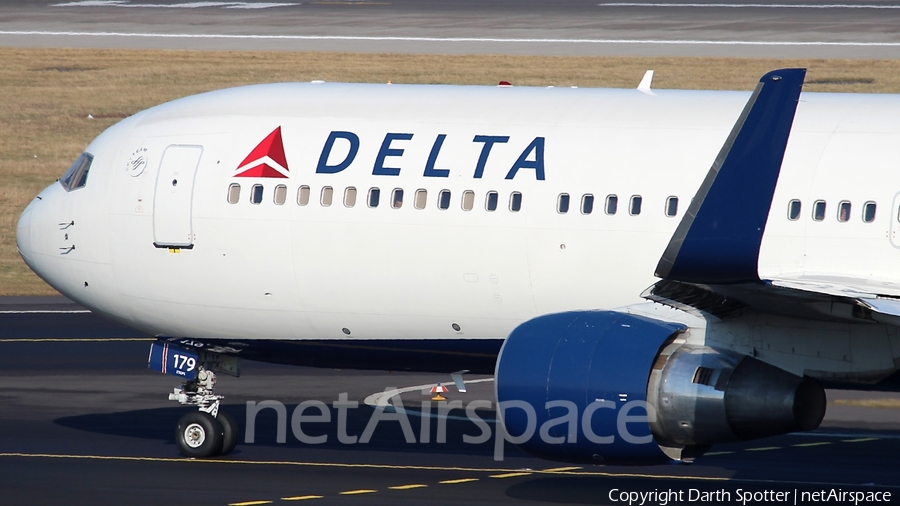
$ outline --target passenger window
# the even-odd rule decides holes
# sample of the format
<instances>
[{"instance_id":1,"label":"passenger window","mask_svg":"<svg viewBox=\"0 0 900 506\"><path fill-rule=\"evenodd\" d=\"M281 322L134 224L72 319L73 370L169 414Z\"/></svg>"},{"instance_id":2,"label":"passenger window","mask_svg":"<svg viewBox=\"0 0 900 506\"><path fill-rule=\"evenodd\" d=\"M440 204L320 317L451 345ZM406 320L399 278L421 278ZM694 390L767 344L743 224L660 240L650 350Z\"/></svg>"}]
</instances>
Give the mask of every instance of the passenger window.
<instances>
[{"instance_id":1,"label":"passenger window","mask_svg":"<svg viewBox=\"0 0 900 506\"><path fill-rule=\"evenodd\" d=\"M813 217L814 221L823 221L825 217L826 209L826 202L822 200L814 201Z\"/></svg>"},{"instance_id":2,"label":"passenger window","mask_svg":"<svg viewBox=\"0 0 900 506\"><path fill-rule=\"evenodd\" d=\"M419 210L425 209L427 202L427 190L423 189L418 189L415 194L414 207Z\"/></svg>"},{"instance_id":3,"label":"passenger window","mask_svg":"<svg viewBox=\"0 0 900 506\"><path fill-rule=\"evenodd\" d=\"M495 211L498 206L498 193L495 191L491 191L487 193L485 207L487 211Z\"/></svg>"},{"instance_id":4,"label":"passenger window","mask_svg":"<svg viewBox=\"0 0 900 506\"><path fill-rule=\"evenodd\" d=\"M393 190L392 195L392 202L391 206L395 209L400 209L403 203L404 191L398 188Z\"/></svg>"},{"instance_id":5,"label":"passenger window","mask_svg":"<svg viewBox=\"0 0 900 506\"><path fill-rule=\"evenodd\" d=\"M239 202L240 194L240 184L232 183L229 187L227 196L227 200L229 204L235 204Z\"/></svg>"},{"instance_id":6,"label":"passenger window","mask_svg":"<svg viewBox=\"0 0 900 506\"><path fill-rule=\"evenodd\" d=\"M635 195L631 197L629 209L629 214L635 216L633 215L638 215L641 213L642 201L642 197L638 195Z\"/></svg>"},{"instance_id":7,"label":"passenger window","mask_svg":"<svg viewBox=\"0 0 900 506\"><path fill-rule=\"evenodd\" d=\"M798 220L800 216L801 212L801 201L797 199L792 199L794 200L789 201L788 208L788 216L789 220L794 221Z\"/></svg>"},{"instance_id":8,"label":"passenger window","mask_svg":"<svg viewBox=\"0 0 900 506\"><path fill-rule=\"evenodd\" d=\"M677 215L678 205L678 198L674 196L669 196L666 201L666 208L665 213L667 217L673 217Z\"/></svg>"},{"instance_id":9,"label":"passenger window","mask_svg":"<svg viewBox=\"0 0 900 506\"><path fill-rule=\"evenodd\" d=\"M510 196L510 200L509 207L510 211L515 212L520 211L522 203L522 194L519 192L513 192Z\"/></svg>"},{"instance_id":10,"label":"passenger window","mask_svg":"<svg viewBox=\"0 0 900 506\"><path fill-rule=\"evenodd\" d=\"M874 222L876 214L876 203L871 201L864 203L863 220L866 223L870 223Z\"/></svg>"},{"instance_id":11,"label":"passenger window","mask_svg":"<svg viewBox=\"0 0 900 506\"><path fill-rule=\"evenodd\" d=\"M357 196L357 191L355 187L346 187L344 194L344 206L348 208L354 207L356 202Z\"/></svg>"},{"instance_id":12,"label":"passenger window","mask_svg":"<svg viewBox=\"0 0 900 506\"><path fill-rule=\"evenodd\" d=\"M64 187L67 192L84 187L86 183L88 175L93 159L93 155L86 153L82 153L59 180L60 184Z\"/></svg>"},{"instance_id":13,"label":"passenger window","mask_svg":"<svg viewBox=\"0 0 900 506\"><path fill-rule=\"evenodd\" d=\"M850 217L851 209L851 203L848 201L842 201L839 203L838 220L840 222L845 222L849 221Z\"/></svg>"},{"instance_id":14,"label":"passenger window","mask_svg":"<svg viewBox=\"0 0 900 506\"><path fill-rule=\"evenodd\" d=\"M276 185L274 193L274 203L277 205L282 205L286 202L286 197L287 189L285 185Z\"/></svg>"},{"instance_id":15,"label":"passenger window","mask_svg":"<svg viewBox=\"0 0 900 506\"><path fill-rule=\"evenodd\" d=\"M451 192L445 189L440 191L439 196L438 205L439 209L444 210L448 209L450 206L451 196Z\"/></svg>"},{"instance_id":16,"label":"passenger window","mask_svg":"<svg viewBox=\"0 0 900 506\"><path fill-rule=\"evenodd\" d=\"M581 208L581 213L587 215L591 214L593 209L594 200L594 196L590 194L586 194L582 197Z\"/></svg>"},{"instance_id":17,"label":"passenger window","mask_svg":"<svg viewBox=\"0 0 900 506\"><path fill-rule=\"evenodd\" d=\"M368 207L373 208L378 207L380 199L380 189L374 187L370 189L368 195Z\"/></svg>"},{"instance_id":18,"label":"passenger window","mask_svg":"<svg viewBox=\"0 0 900 506\"><path fill-rule=\"evenodd\" d=\"M263 197L263 186L258 184L252 186L251 193L251 204L261 204Z\"/></svg>"},{"instance_id":19,"label":"passenger window","mask_svg":"<svg viewBox=\"0 0 900 506\"><path fill-rule=\"evenodd\" d=\"M568 193L563 193L558 196L557 208L557 212L561 214L567 213L569 209L569 205L570 197Z\"/></svg>"},{"instance_id":20,"label":"passenger window","mask_svg":"<svg viewBox=\"0 0 900 506\"><path fill-rule=\"evenodd\" d=\"M310 187L303 184L298 191L297 202L299 206L305 206L309 203L310 197Z\"/></svg>"},{"instance_id":21,"label":"passenger window","mask_svg":"<svg viewBox=\"0 0 900 506\"><path fill-rule=\"evenodd\" d=\"M327 186L322 189L320 196L320 204L325 207L331 206L333 201L333 187Z\"/></svg>"},{"instance_id":22,"label":"passenger window","mask_svg":"<svg viewBox=\"0 0 900 506\"><path fill-rule=\"evenodd\" d=\"M607 215L615 215L617 211L617 203L618 199L616 195L607 195L606 202L605 211Z\"/></svg>"},{"instance_id":23,"label":"passenger window","mask_svg":"<svg viewBox=\"0 0 900 506\"><path fill-rule=\"evenodd\" d=\"M465 211L470 211L473 209L475 196L474 192L470 190L466 190L463 194L462 201L462 209Z\"/></svg>"}]
</instances>

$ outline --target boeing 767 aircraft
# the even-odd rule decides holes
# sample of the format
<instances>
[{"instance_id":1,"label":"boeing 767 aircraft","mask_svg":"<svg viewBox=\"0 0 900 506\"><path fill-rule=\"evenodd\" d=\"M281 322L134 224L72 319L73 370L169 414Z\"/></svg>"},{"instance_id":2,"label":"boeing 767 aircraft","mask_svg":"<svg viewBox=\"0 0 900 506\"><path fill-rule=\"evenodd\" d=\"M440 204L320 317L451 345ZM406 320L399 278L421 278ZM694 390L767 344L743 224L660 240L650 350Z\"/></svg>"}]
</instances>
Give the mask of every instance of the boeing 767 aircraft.
<instances>
[{"instance_id":1,"label":"boeing 767 aircraft","mask_svg":"<svg viewBox=\"0 0 900 506\"><path fill-rule=\"evenodd\" d=\"M214 373L236 373L239 359L327 367L494 374L499 412L508 435L534 434L518 445L537 456L578 463L689 461L719 443L817 428L827 405L823 385L892 389L900 355L900 95L801 93L805 69L780 69L764 75L752 92L512 87L314 83L248 86L191 96L149 109L117 123L93 141L60 180L40 192L18 220L17 244L24 261L52 287L98 314L159 338L150 350L150 367L186 381L171 397L196 407L177 424L180 451L195 458L229 453L238 439L235 421L220 409Z\"/></svg>"}]
</instances>

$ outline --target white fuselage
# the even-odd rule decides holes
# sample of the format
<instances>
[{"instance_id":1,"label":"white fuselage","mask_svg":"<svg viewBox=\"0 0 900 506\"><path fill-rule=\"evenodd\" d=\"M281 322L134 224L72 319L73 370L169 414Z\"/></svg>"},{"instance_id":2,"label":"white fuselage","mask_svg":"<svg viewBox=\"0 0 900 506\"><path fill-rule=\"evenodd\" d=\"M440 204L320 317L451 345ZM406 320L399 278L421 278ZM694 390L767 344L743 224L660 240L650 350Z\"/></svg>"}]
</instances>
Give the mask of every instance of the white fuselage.
<instances>
[{"instance_id":1,"label":"white fuselage","mask_svg":"<svg viewBox=\"0 0 900 506\"><path fill-rule=\"evenodd\" d=\"M19 232L20 249L30 266L59 291L87 307L150 334L202 338L259 339L408 339L503 338L521 322L538 315L573 309L616 308L641 302L640 294L656 280L653 269L749 96L746 92L608 90L589 89L325 84L277 84L231 89L178 100L137 114L109 129L85 150L95 156L85 188L68 192L54 183L25 211ZM900 95L804 94L798 108L766 230L759 266L761 274L811 273L869 279L900 287ZM269 158L285 177L237 177L254 147L280 126L287 168ZM358 137L358 150L348 167L336 173L315 173L330 133L347 131ZM191 248L154 247L157 236L186 225ZM161 165L169 148L187 157L199 155L195 173L189 162L174 171ZM347 157L350 141L339 137L325 163L333 167ZM509 137L491 145L481 177L474 177L487 143L476 136ZM177 184L189 190L181 204L160 198ZM877 203L875 219L867 224L862 217L865 202ZM788 220L788 201L801 200L800 219ZM826 202L825 220L813 220L814 201ZM852 203L848 222L838 221L840 201ZM370 188L381 189L378 208L366 205ZM392 208L392 190L404 189L403 207ZM496 211L485 210L488 192L498 192ZM558 213L560 193L571 196L568 212ZM605 213L610 194L619 199L615 215ZM581 212L584 195L594 196L592 213ZM253 185L263 185L261 203L251 203ZM678 197L677 213L667 217L668 197ZM521 193L521 210L510 211L512 193ZM334 189L331 206L321 205L325 187ZM237 203L229 203L230 185L241 185ZM356 188L355 205L345 205L346 188ZM442 190L450 190L448 209L438 208ZM640 214L630 214L632 196L641 197ZM309 203L298 205L298 192L309 186ZM285 185L285 202L276 204L276 185ZM474 192L472 210L463 210L466 191ZM416 191L425 190L424 208L416 209ZM444 141L429 165L439 136Z\"/></svg>"}]
</instances>

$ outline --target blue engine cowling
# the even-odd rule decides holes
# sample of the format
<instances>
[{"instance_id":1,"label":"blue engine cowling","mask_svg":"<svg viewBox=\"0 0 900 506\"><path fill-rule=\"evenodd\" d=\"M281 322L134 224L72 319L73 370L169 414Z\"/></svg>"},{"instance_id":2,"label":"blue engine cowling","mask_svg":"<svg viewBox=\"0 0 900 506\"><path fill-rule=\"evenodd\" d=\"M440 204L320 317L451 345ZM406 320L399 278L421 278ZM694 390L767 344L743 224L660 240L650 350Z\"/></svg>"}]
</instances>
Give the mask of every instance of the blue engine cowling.
<instances>
[{"instance_id":1,"label":"blue engine cowling","mask_svg":"<svg viewBox=\"0 0 900 506\"><path fill-rule=\"evenodd\" d=\"M613 311L577 311L541 316L520 325L508 337L499 354L495 374L498 410L510 440L526 451L543 458L570 462L648 464L671 461L654 439L648 419L647 404L647 384L656 358L667 341L687 327L681 325Z\"/></svg>"}]
</instances>

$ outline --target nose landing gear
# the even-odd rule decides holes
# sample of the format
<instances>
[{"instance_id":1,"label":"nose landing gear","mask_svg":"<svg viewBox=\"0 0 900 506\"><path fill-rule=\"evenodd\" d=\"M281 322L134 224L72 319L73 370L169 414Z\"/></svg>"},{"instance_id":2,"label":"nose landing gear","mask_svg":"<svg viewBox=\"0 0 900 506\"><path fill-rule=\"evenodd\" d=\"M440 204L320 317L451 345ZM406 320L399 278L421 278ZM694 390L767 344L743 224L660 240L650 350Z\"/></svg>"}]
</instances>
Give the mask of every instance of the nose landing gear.
<instances>
[{"instance_id":1,"label":"nose landing gear","mask_svg":"<svg viewBox=\"0 0 900 506\"><path fill-rule=\"evenodd\" d=\"M169 395L169 399L184 405L197 406L199 410L185 414L177 424L175 438L180 451L188 457L203 458L228 454L234 450L239 438L239 429L233 417L219 409L223 396L215 394L216 378L215 371L236 377L240 377L240 359L224 353L238 353L239 349L217 346L209 346L191 339L160 339L151 344L148 368L159 372L180 377L185 381Z\"/></svg>"},{"instance_id":2,"label":"nose landing gear","mask_svg":"<svg viewBox=\"0 0 900 506\"><path fill-rule=\"evenodd\" d=\"M203 458L228 454L235 449L239 436L239 429L233 417L224 411L220 411L220 401L225 397L213 394L217 376L214 372L205 368L201 365L194 380L183 383L180 388L175 388L173 393L169 394L169 398L185 405L196 405L200 410L190 412L181 417L177 425L175 435L177 446L184 455L194 458Z\"/></svg>"}]
</instances>

